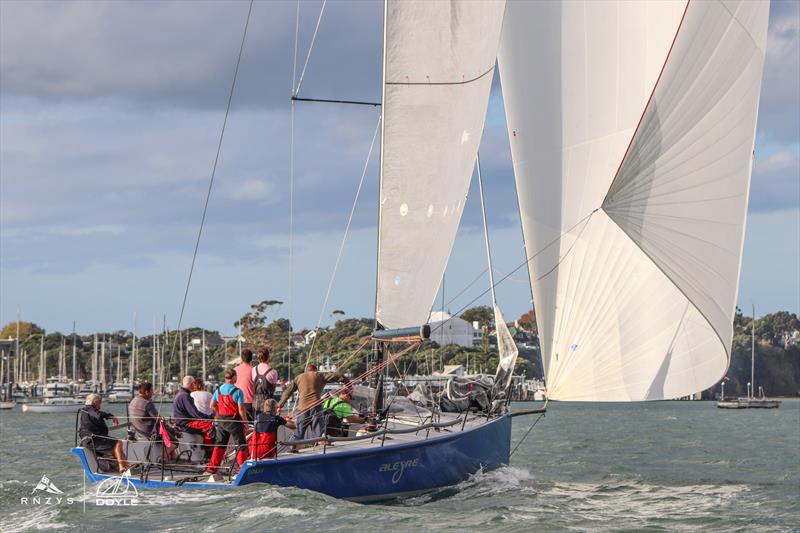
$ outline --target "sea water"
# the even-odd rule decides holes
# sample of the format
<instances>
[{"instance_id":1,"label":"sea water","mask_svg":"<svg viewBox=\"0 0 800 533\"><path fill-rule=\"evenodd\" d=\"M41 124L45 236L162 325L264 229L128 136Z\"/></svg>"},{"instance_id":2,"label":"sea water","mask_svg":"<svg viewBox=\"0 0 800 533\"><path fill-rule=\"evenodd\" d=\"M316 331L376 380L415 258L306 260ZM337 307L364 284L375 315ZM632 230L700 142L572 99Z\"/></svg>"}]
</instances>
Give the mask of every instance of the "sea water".
<instances>
[{"instance_id":1,"label":"sea water","mask_svg":"<svg viewBox=\"0 0 800 533\"><path fill-rule=\"evenodd\" d=\"M347 531L613 531L624 530L675 531L800 531L800 401L786 401L776 410L719 410L711 402L669 402L629 404L550 403L546 417L540 420L515 452L509 467L477 475L458 486L399 501L366 505L342 501L313 492L251 484L236 490L140 489L133 506L130 500L119 505L97 506L95 485L86 486L78 460L68 452L74 438L75 415L21 413L19 409L0 412L0 531L51 529L94 531ZM63 494L42 494L35 504L30 492L45 474ZM519 442L537 417L515 417L511 446ZM124 404L104 407L122 416Z\"/></svg>"}]
</instances>

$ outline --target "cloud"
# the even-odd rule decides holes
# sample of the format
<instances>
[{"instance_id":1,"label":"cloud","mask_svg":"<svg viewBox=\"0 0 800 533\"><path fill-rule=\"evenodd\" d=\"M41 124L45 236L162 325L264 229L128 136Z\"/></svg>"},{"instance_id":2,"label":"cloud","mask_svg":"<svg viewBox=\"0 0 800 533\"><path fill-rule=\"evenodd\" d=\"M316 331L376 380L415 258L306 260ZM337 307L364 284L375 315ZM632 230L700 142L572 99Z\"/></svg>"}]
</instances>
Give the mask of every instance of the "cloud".
<instances>
[{"instance_id":1,"label":"cloud","mask_svg":"<svg viewBox=\"0 0 800 533\"><path fill-rule=\"evenodd\" d=\"M762 161L757 161L755 169L757 173L764 173L778 171L785 171L797 166L797 158L795 154L787 150L783 150L770 155Z\"/></svg>"},{"instance_id":2,"label":"cloud","mask_svg":"<svg viewBox=\"0 0 800 533\"><path fill-rule=\"evenodd\" d=\"M772 1L771 6L769 32L763 78L758 127L759 135L770 142L787 144L800 142L800 2L790 1Z\"/></svg>"},{"instance_id":3,"label":"cloud","mask_svg":"<svg viewBox=\"0 0 800 533\"><path fill-rule=\"evenodd\" d=\"M0 3L0 76L4 93L9 96L26 96L45 102L108 100L137 108L224 107L248 9L247 1L165 2L146 1L76 2L55 1L33 2L6 0ZM339 1L328 4L304 82L305 91L321 94L323 88L333 96L353 98L379 98L382 19L382 8L379 2ZM255 1L242 62L235 106L269 108L288 106L291 83L296 1ZM320 6L319 2L302 2L298 63L302 66Z\"/></svg>"},{"instance_id":4,"label":"cloud","mask_svg":"<svg viewBox=\"0 0 800 533\"><path fill-rule=\"evenodd\" d=\"M221 194L226 198L233 200L266 203L273 203L277 201L275 193L275 187L270 182L255 178L250 178L237 183L226 185Z\"/></svg>"},{"instance_id":5,"label":"cloud","mask_svg":"<svg viewBox=\"0 0 800 533\"><path fill-rule=\"evenodd\" d=\"M61 227L52 229L53 234L58 235L76 237L92 236L102 234L114 235L115 236L124 233L126 229L125 226L114 224L102 224L104 225L77 227Z\"/></svg>"},{"instance_id":6,"label":"cloud","mask_svg":"<svg viewBox=\"0 0 800 533\"><path fill-rule=\"evenodd\" d=\"M765 156L762 160L757 157L752 179L749 208L751 212L761 212L778 211L786 209L800 210L800 147L796 146L792 149L780 150Z\"/></svg>"}]
</instances>

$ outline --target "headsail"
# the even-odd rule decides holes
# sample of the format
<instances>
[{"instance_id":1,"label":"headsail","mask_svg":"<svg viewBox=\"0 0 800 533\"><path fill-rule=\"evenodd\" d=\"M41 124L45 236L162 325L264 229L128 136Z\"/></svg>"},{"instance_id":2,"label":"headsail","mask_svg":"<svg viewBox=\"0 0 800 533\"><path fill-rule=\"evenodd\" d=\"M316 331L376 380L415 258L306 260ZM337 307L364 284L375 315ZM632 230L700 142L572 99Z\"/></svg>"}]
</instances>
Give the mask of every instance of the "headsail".
<instances>
[{"instance_id":1,"label":"headsail","mask_svg":"<svg viewBox=\"0 0 800 533\"><path fill-rule=\"evenodd\" d=\"M529 255L542 251L529 263L550 398L580 400L642 400L680 397L707 388L722 376L728 366L751 167L751 159L770 4L760 1L657 2L521 2L508 4L501 43L500 68L524 232Z\"/></svg>"},{"instance_id":2,"label":"headsail","mask_svg":"<svg viewBox=\"0 0 800 533\"><path fill-rule=\"evenodd\" d=\"M494 391L503 391L507 390L511 382L518 354L518 348L506 324L503 316L498 305L494 304L494 311L496 334L499 356L499 361L494 381Z\"/></svg>"},{"instance_id":3,"label":"headsail","mask_svg":"<svg viewBox=\"0 0 800 533\"><path fill-rule=\"evenodd\" d=\"M388 0L386 4L382 152L381 164L380 215L376 317L384 327L395 328L420 325L426 322L450 254L464 205L479 143L481 138L497 52L505 2L429 1Z\"/></svg>"}]
</instances>

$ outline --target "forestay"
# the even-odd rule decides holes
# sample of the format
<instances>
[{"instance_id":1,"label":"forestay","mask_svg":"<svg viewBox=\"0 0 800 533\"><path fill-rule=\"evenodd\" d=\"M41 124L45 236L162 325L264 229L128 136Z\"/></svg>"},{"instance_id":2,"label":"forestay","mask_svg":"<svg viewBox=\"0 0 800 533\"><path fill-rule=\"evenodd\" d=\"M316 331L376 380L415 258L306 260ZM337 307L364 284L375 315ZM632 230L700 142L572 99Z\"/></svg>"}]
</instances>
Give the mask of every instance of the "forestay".
<instances>
[{"instance_id":1,"label":"forestay","mask_svg":"<svg viewBox=\"0 0 800 533\"><path fill-rule=\"evenodd\" d=\"M724 374L728 365L748 195L754 135L766 38L769 3L758 1L518 2L508 4L499 57L507 120L528 256L545 249L529 263L550 398L565 400L635 400L673 398L708 388Z\"/></svg>"},{"instance_id":2,"label":"forestay","mask_svg":"<svg viewBox=\"0 0 800 533\"><path fill-rule=\"evenodd\" d=\"M380 210L376 318L386 328L414 326L426 323L450 254L464 205L482 133L495 62L505 2L428 1L407 1L390 0L386 3Z\"/></svg>"}]
</instances>

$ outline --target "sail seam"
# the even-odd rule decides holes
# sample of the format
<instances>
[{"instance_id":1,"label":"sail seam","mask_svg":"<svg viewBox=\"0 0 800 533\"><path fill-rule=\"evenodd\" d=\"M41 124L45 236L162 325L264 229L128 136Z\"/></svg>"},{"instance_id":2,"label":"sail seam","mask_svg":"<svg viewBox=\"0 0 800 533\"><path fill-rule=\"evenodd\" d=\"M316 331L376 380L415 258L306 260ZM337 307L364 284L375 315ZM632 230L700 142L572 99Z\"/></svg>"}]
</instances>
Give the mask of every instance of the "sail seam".
<instances>
[{"instance_id":1,"label":"sail seam","mask_svg":"<svg viewBox=\"0 0 800 533\"><path fill-rule=\"evenodd\" d=\"M478 81L494 71L496 65L492 65L488 70L476 77L468 80L464 80L456 82L432 82L428 81L424 82L412 82L408 81L400 82L386 82L385 85L402 85L415 86L420 85L429 86L442 86L465 85Z\"/></svg>"},{"instance_id":2,"label":"sail seam","mask_svg":"<svg viewBox=\"0 0 800 533\"><path fill-rule=\"evenodd\" d=\"M630 236L620 224L604 209L602 209L613 223L627 236L634 245L642 251L645 255L677 290L685 297L708 324L719 340L725 350L729 365L731 356L730 349L726 344L722 337L706 314L698 307L686 293L661 266L650 253L646 250L634 239L630 238Z\"/></svg>"},{"instance_id":3,"label":"sail seam","mask_svg":"<svg viewBox=\"0 0 800 533\"><path fill-rule=\"evenodd\" d=\"M684 21L692 0L687 0L686 5L674 37L667 54L658 77L655 83L635 129L629 143L621 160L610 187L601 203L601 206L605 204L619 177L622 168L626 160L638 132L643 122L655 94L657 88L665 70Z\"/></svg>"}]
</instances>

